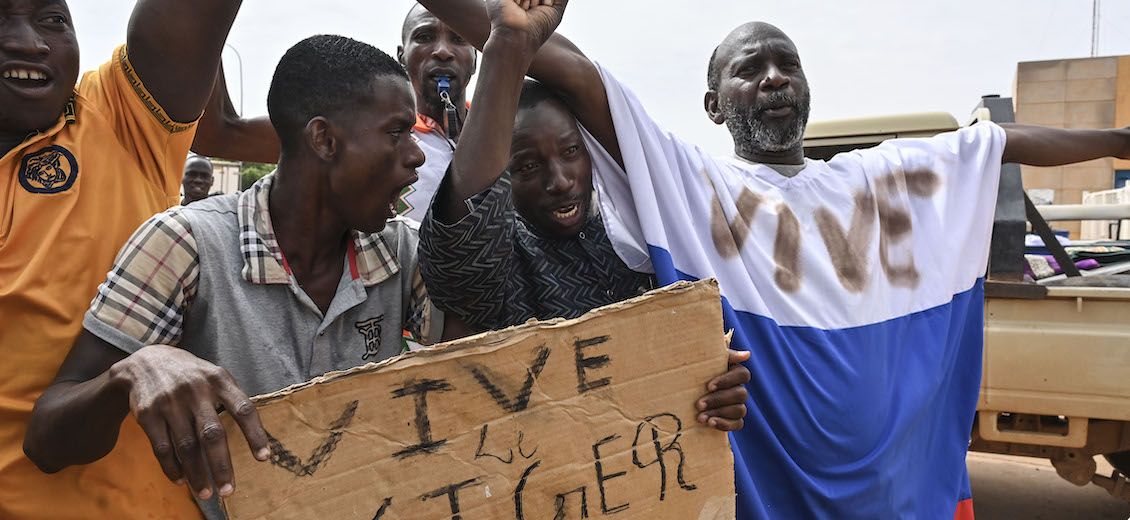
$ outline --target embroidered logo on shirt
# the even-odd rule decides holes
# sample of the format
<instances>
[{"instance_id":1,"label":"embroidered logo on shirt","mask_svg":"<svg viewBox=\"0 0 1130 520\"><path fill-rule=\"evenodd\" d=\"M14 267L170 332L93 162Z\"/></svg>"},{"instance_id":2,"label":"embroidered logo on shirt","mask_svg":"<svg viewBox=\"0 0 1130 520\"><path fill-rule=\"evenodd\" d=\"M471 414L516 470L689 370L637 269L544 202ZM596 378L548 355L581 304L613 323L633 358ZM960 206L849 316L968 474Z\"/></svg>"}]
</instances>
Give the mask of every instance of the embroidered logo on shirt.
<instances>
[{"instance_id":1,"label":"embroidered logo on shirt","mask_svg":"<svg viewBox=\"0 0 1130 520\"><path fill-rule=\"evenodd\" d=\"M19 181L22 187L29 192L40 194L51 194L63 192L72 187L79 173L77 162L73 154L64 147L53 145L27 155L23 158L19 172Z\"/></svg>"},{"instance_id":2,"label":"embroidered logo on shirt","mask_svg":"<svg viewBox=\"0 0 1130 520\"><path fill-rule=\"evenodd\" d=\"M375 318L360 322L355 323L355 326L364 339L365 343L365 352L362 356L362 360L366 360L377 357L380 350L381 344L382 323L385 315Z\"/></svg>"}]
</instances>

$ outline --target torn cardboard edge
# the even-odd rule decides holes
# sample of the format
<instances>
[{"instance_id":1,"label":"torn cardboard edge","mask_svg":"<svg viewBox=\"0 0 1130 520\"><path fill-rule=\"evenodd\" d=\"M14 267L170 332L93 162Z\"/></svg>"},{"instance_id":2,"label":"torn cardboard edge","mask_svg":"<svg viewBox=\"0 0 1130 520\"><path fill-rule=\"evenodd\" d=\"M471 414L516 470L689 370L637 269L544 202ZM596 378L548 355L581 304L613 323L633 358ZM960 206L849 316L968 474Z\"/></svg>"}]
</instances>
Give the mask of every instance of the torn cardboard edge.
<instances>
[{"instance_id":1,"label":"torn cardboard edge","mask_svg":"<svg viewBox=\"0 0 1130 520\"><path fill-rule=\"evenodd\" d=\"M465 338L381 362L339 372L255 398L272 446L271 460L258 463L238 441L230 449L238 487L222 504L233 520L329 518L396 520L446 520L450 518L583 518L614 514L626 520L662 518L734 519L735 510L733 460L728 435L697 423L696 401L706 392L705 383L725 371L727 354L718 284L713 281L679 283L569 320L535 322ZM235 428L230 417L222 418L225 428Z\"/></svg>"},{"instance_id":2,"label":"torn cardboard edge","mask_svg":"<svg viewBox=\"0 0 1130 520\"><path fill-rule=\"evenodd\" d=\"M417 351L412 351L375 363L370 363L345 370L330 372L305 382L296 384L277 391L252 397L252 402L261 405L280 399L308 387L334 381L364 373L388 369L410 361L448 353L462 349L483 348L489 351L502 347L514 340L545 330L553 329L590 320L634 306L659 294L676 294L699 290L709 290L720 292L719 285L716 279L710 278L699 281L680 281L667 286L651 290L642 295L593 310L577 318L572 319L558 318L543 321L531 320L523 324L494 331L488 331L450 341L429 346ZM733 334L733 330L724 332L725 344L729 347ZM493 336L494 340L488 343L481 341Z\"/></svg>"}]
</instances>

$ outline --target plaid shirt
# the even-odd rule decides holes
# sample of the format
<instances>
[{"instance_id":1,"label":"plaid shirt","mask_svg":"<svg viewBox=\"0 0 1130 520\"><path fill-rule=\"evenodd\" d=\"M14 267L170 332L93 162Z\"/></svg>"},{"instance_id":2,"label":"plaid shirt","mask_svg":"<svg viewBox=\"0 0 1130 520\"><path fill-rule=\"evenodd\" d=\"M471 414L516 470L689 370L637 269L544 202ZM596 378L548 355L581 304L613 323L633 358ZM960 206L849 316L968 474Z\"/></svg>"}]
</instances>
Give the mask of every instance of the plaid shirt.
<instances>
[{"instance_id":1,"label":"plaid shirt","mask_svg":"<svg viewBox=\"0 0 1130 520\"><path fill-rule=\"evenodd\" d=\"M87 315L106 324L143 344L178 344L182 334L184 317L195 297L200 271L196 242L182 208L178 207L152 217L137 230L118 255L106 281L101 285ZM292 275L288 272L271 223L268 196L275 177L272 173L238 196L238 217L241 250L244 261L241 272L242 278L252 284L290 284ZM364 234L353 230L353 247L356 253L357 276L367 288L377 285L400 273L401 267L381 234ZM419 343L430 344L440 339L429 333L433 310L418 267L413 265L413 289L403 326Z\"/></svg>"}]
</instances>

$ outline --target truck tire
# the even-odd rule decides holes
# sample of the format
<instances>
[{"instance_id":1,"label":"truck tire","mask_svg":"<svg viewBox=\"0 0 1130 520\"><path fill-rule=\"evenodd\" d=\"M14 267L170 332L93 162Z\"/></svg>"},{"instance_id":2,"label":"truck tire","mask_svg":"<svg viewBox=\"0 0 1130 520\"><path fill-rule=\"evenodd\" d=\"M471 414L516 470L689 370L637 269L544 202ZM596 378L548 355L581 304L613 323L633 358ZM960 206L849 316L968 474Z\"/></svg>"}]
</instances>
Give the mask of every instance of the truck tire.
<instances>
[{"instance_id":1,"label":"truck tire","mask_svg":"<svg viewBox=\"0 0 1130 520\"><path fill-rule=\"evenodd\" d=\"M1124 452L1109 454L1104 456L1110 464L1125 476L1130 476L1130 451L1126 451Z\"/></svg>"}]
</instances>

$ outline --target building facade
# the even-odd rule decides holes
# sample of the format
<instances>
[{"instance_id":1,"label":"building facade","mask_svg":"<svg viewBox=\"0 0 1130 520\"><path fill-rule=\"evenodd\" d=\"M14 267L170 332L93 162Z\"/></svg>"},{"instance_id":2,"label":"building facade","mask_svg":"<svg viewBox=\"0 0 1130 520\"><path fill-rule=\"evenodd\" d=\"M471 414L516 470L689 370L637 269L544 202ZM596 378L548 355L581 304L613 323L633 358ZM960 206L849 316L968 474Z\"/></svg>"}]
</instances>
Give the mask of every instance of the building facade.
<instances>
[{"instance_id":1,"label":"building facade","mask_svg":"<svg viewBox=\"0 0 1130 520\"><path fill-rule=\"evenodd\" d=\"M1017 122L1065 128L1106 128L1130 126L1130 56L1119 56L1018 63L1014 97ZM1086 193L1130 186L1130 161L1107 158L1064 167L1051 168L1023 167L1023 177L1025 188L1036 203L1081 204ZM1056 227L1070 231L1073 238L1080 237L1080 224L1076 222L1057 222Z\"/></svg>"}]
</instances>

